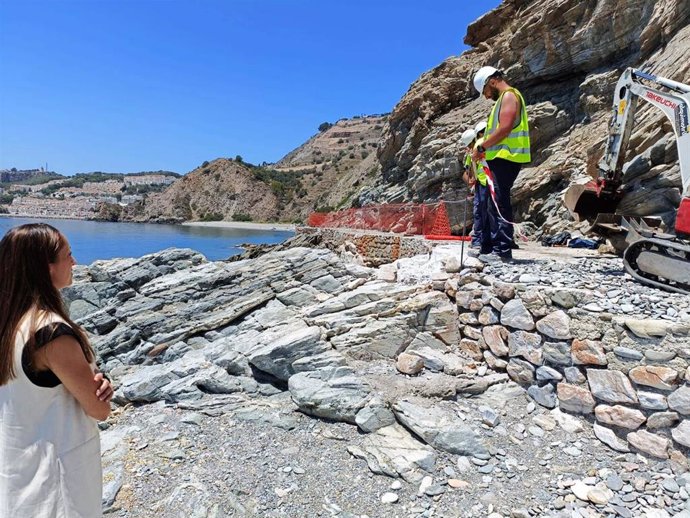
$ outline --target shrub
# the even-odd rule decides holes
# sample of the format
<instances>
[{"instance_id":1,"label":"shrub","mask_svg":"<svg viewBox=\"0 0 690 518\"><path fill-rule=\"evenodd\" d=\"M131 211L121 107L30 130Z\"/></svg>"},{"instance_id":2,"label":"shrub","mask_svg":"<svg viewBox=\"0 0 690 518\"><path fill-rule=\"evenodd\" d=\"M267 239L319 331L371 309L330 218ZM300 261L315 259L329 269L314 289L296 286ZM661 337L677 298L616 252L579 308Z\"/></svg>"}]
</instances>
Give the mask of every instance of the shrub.
<instances>
[{"instance_id":1,"label":"shrub","mask_svg":"<svg viewBox=\"0 0 690 518\"><path fill-rule=\"evenodd\" d=\"M209 165L209 161L204 161L201 166L203 168L207 167Z\"/></svg>"},{"instance_id":2,"label":"shrub","mask_svg":"<svg viewBox=\"0 0 690 518\"><path fill-rule=\"evenodd\" d=\"M366 159L369 153L366 151L362 151L361 153L361 157L362 159Z\"/></svg>"},{"instance_id":3,"label":"shrub","mask_svg":"<svg viewBox=\"0 0 690 518\"><path fill-rule=\"evenodd\" d=\"M202 217L202 221L210 222L211 221L222 221L224 216L220 213L207 213Z\"/></svg>"},{"instance_id":4,"label":"shrub","mask_svg":"<svg viewBox=\"0 0 690 518\"><path fill-rule=\"evenodd\" d=\"M253 220L251 216L247 214L243 213L236 213L232 215L232 219L233 221L246 222L250 222Z\"/></svg>"},{"instance_id":5,"label":"shrub","mask_svg":"<svg viewBox=\"0 0 690 518\"><path fill-rule=\"evenodd\" d=\"M235 158L235 160L236 162L241 163L243 162L243 158L239 155L238 154Z\"/></svg>"},{"instance_id":6,"label":"shrub","mask_svg":"<svg viewBox=\"0 0 690 518\"><path fill-rule=\"evenodd\" d=\"M323 122L323 123L319 125L318 130L319 132L323 132L328 130L329 129L334 125L328 122Z\"/></svg>"}]
</instances>

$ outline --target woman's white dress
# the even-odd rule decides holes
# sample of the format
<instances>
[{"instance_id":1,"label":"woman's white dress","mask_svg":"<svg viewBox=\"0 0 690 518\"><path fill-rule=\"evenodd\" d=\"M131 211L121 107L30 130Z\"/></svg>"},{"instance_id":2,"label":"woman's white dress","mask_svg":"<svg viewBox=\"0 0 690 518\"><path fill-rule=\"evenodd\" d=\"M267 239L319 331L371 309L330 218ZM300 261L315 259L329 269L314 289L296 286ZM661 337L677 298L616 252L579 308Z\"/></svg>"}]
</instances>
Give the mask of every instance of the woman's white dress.
<instances>
[{"instance_id":1,"label":"woman's white dress","mask_svg":"<svg viewBox=\"0 0 690 518\"><path fill-rule=\"evenodd\" d=\"M87 415L77 401L61 384L53 388L38 387L31 382L22 369L22 351L28 337L29 318L25 318L15 343L14 361L16 377L7 384L0 387L0 518L95 518L101 516L102 480L99 431L95 420ZM38 327L62 320L54 314L43 317Z\"/></svg>"}]
</instances>

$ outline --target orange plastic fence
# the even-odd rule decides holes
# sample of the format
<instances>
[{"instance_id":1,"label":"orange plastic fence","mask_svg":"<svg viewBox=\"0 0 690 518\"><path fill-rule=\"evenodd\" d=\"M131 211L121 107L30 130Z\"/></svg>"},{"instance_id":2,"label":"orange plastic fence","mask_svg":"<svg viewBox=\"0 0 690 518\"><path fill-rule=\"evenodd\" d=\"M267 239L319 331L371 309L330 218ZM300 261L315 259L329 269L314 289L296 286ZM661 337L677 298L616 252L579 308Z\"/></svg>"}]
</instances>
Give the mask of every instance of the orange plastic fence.
<instances>
[{"instance_id":1,"label":"orange plastic fence","mask_svg":"<svg viewBox=\"0 0 690 518\"><path fill-rule=\"evenodd\" d=\"M451 226L445 202L431 204L416 204L412 203L372 205L328 213L312 213L307 220L308 225L314 227L359 229L398 233L409 235L424 235L430 239L468 239L467 236L451 236Z\"/></svg>"}]
</instances>

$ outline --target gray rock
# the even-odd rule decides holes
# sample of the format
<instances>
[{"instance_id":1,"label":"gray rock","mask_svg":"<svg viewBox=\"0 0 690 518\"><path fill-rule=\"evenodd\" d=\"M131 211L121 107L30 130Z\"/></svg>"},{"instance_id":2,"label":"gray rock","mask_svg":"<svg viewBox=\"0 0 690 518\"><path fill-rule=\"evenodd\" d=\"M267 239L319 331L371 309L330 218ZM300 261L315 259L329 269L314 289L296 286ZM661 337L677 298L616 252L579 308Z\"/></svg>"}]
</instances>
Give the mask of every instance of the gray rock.
<instances>
[{"instance_id":1,"label":"gray rock","mask_svg":"<svg viewBox=\"0 0 690 518\"><path fill-rule=\"evenodd\" d=\"M380 429L373 433L366 436L362 441L361 446L350 445L347 449L355 457L364 459L372 472L393 477L401 477L412 484L418 482L424 477L423 473L432 471L436 461L436 456L432 448L418 441L400 425L396 424Z\"/></svg>"},{"instance_id":2,"label":"gray rock","mask_svg":"<svg viewBox=\"0 0 690 518\"><path fill-rule=\"evenodd\" d=\"M531 385L534 381L535 367L528 362L517 358L511 358L506 369L510 378L517 383L523 385Z\"/></svg>"},{"instance_id":3,"label":"gray rock","mask_svg":"<svg viewBox=\"0 0 690 518\"><path fill-rule=\"evenodd\" d=\"M640 407L647 410L664 410L668 409L667 397L662 394L653 393L639 390L637 393L639 401Z\"/></svg>"},{"instance_id":4,"label":"gray rock","mask_svg":"<svg viewBox=\"0 0 690 518\"><path fill-rule=\"evenodd\" d=\"M500 315L498 311L491 307L485 306L480 312L477 319L480 324L485 325L491 325L499 323L500 319Z\"/></svg>"},{"instance_id":5,"label":"gray rock","mask_svg":"<svg viewBox=\"0 0 690 518\"><path fill-rule=\"evenodd\" d=\"M548 341L543 344L543 358L545 363L560 366L570 366L572 363L570 342L548 342Z\"/></svg>"},{"instance_id":6,"label":"gray rock","mask_svg":"<svg viewBox=\"0 0 690 518\"><path fill-rule=\"evenodd\" d=\"M672 430L672 436L675 441L680 444L686 447L690 447L690 420L684 419L677 427Z\"/></svg>"},{"instance_id":7,"label":"gray rock","mask_svg":"<svg viewBox=\"0 0 690 518\"><path fill-rule=\"evenodd\" d=\"M557 399L553 385L549 384L542 387L535 385L530 386L527 391L528 395L536 402L540 405L546 408L552 409L557 406Z\"/></svg>"},{"instance_id":8,"label":"gray rock","mask_svg":"<svg viewBox=\"0 0 690 518\"><path fill-rule=\"evenodd\" d=\"M440 372L444 370L445 366L443 358L445 355L437 350L426 347L414 350L414 354L420 357L423 361L424 367L434 372Z\"/></svg>"},{"instance_id":9,"label":"gray rock","mask_svg":"<svg viewBox=\"0 0 690 518\"><path fill-rule=\"evenodd\" d=\"M519 356L535 365L542 365L543 352L541 348L541 337L536 333L530 333L523 331L515 331L510 334L508 339L509 345L509 355L512 357Z\"/></svg>"},{"instance_id":10,"label":"gray rock","mask_svg":"<svg viewBox=\"0 0 690 518\"><path fill-rule=\"evenodd\" d=\"M321 330L316 327L304 327L297 329L266 344L251 350L247 356L248 360L253 366L282 380L287 380L296 372L293 365L296 360L330 351L330 345L321 340Z\"/></svg>"},{"instance_id":11,"label":"gray rock","mask_svg":"<svg viewBox=\"0 0 690 518\"><path fill-rule=\"evenodd\" d=\"M593 430L596 437L602 442L611 448L617 451L626 453L630 451L626 441L620 438L610 429L595 423L593 424Z\"/></svg>"},{"instance_id":12,"label":"gray rock","mask_svg":"<svg viewBox=\"0 0 690 518\"><path fill-rule=\"evenodd\" d=\"M534 319L520 299L512 299L505 304L501 312L501 324L526 331L530 331L535 329Z\"/></svg>"},{"instance_id":13,"label":"gray rock","mask_svg":"<svg viewBox=\"0 0 690 518\"><path fill-rule=\"evenodd\" d=\"M338 421L344 421L355 424L357 414L366 404L370 396L370 389L368 385L355 375L353 370L347 367L339 367L332 369L324 369L316 371L296 374L290 377L288 381L288 387L293 401L301 411L307 414Z\"/></svg>"},{"instance_id":14,"label":"gray rock","mask_svg":"<svg viewBox=\"0 0 690 518\"><path fill-rule=\"evenodd\" d=\"M539 366L536 371L536 377L537 381L560 381L563 379L563 375L557 370L547 366Z\"/></svg>"},{"instance_id":15,"label":"gray rock","mask_svg":"<svg viewBox=\"0 0 690 518\"><path fill-rule=\"evenodd\" d=\"M646 427L650 430L655 430L660 429L669 428L675 425L679 420L679 415L675 412L657 412L650 415L647 419Z\"/></svg>"},{"instance_id":16,"label":"gray rock","mask_svg":"<svg viewBox=\"0 0 690 518\"><path fill-rule=\"evenodd\" d=\"M374 432L384 427L393 425L395 422L395 417L392 411L381 404L374 405L370 404L363 408L356 414L355 421L358 427L363 431L369 433Z\"/></svg>"},{"instance_id":17,"label":"gray rock","mask_svg":"<svg viewBox=\"0 0 690 518\"><path fill-rule=\"evenodd\" d=\"M549 314L537 322L536 326L538 331L550 338L558 340L571 339L570 324L570 318L562 310L558 310Z\"/></svg>"},{"instance_id":18,"label":"gray rock","mask_svg":"<svg viewBox=\"0 0 690 518\"><path fill-rule=\"evenodd\" d=\"M586 383L587 379L578 367L566 367L564 370L564 374L567 382L572 384L579 385Z\"/></svg>"},{"instance_id":19,"label":"gray rock","mask_svg":"<svg viewBox=\"0 0 690 518\"><path fill-rule=\"evenodd\" d=\"M668 405L670 409L678 412L684 415L690 415L690 386L686 385L683 385L672 393L667 397Z\"/></svg>"},{"instance_id":20,"label":"gray rock","mask_svg":"<svg viewBox=\"0 0 690 518\"><path fill-rule=\"evenodd\" d=\"M638 400L637 396L628 378L622 373L618 371L595 369L586 369L587 377L592 395L596 398L609 403L637 404Z\"/></svg>"},{"instance_id":21,"label":"gray rock","mask_svg":"<svg viewBox=\"0 0 690 518\"><path fill-rule=\"evenodd\" d=\"M613 351L615 355L623 359L637 361L643 359L643 354L639 351L632 349L624 347L614 347Z\"/></svg>"},{"instance_id":22,"label":"gray rock","mask_svg":"<svg viewBox=\"0 0 690 518\"><path fill-rule=\"evenodd\" d=\"M456 454L473 456L479 454L487 454L488 450L477 433L464 423L453 413L438 407L426 408L405 400L394 403L393 409L398 421L424 440L428 444L441 450Z\"/></svg>"}]
</instances>

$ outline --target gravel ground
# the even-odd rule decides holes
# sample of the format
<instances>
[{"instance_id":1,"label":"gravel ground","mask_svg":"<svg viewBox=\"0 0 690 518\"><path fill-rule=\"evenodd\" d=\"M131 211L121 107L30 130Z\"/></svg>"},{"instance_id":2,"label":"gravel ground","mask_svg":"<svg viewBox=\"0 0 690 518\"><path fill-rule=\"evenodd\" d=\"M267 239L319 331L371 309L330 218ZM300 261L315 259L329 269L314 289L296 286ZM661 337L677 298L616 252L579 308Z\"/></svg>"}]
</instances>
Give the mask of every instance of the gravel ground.
<instances>
[{"instance_id":1,"label":"gravel ground","mask_svg":"<svg viewBox=\"0 0 690 518\"><path fill-rule=\"evenodd\" d=\"M576 516L617 516L609 506L597 506L574 499L570 485L588 477L604 480L613 473L632 484L640 478L646 481L670 476L668 462L660 463L632 454L619 454L605 447L593 435L590 422L572 417L569 423L582 423L582 431L566 431L551 418L549 412L536 406L514 386L510 392L490 391L479 397L447 403L470 422L480 420L478 408L495 407L499 424L476 426L488 444L491 456L485 460L439 453L434 472L428 475L434 480L413 484L372 473L365 462L348 454L347 445L360 443L364 436L352 425L317 420L289 410L290 404L283 393L258 402L241 397L223 398L233 404L209 408L192 404L190 410L159 404L129 407L116 419L112 430L135 426L124 441L129 450L124 456L123 484L110 515L120 517L203 517L246 516L287 517L316 516L367 517L428 517L517 516L551 516L566 505L569 498L577 502L570 507L583 509ZM685 502L676 492L662 507L681 509ZM648 494L656 507L659 487L647 485ZM398 502L384 503L384 494L392 494Z\"/></svg>"}]
</instances>

